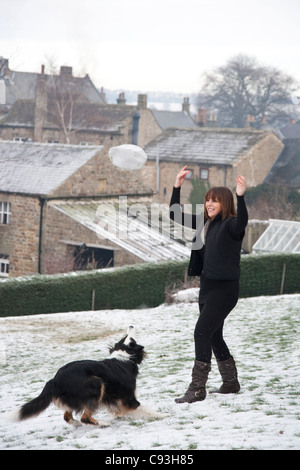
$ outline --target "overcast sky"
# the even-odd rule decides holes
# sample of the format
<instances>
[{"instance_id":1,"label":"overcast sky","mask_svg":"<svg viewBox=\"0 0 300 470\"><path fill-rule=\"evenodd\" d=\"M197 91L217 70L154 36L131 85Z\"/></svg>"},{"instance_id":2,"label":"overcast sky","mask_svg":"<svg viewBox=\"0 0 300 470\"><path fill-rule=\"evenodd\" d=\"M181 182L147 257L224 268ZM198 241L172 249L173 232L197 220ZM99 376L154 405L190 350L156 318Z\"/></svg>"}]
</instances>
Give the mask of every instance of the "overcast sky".
<instances>
[{"instance_id":1,"label":"overcast sky","mask_svg":"<svg viewBox=\"0 0 300 470\"><path fill-rule=\"evenodd\" d=\"M200 91L202 73L224 64L232 57L240 53L255 57L260 63L276 67L300 80L300 0L251 0L246 2L238 0L7 0L0 0L1 9L0 22L0 55L9 59L12 70L39 72L42 64L52 63L72 66L76 75L89 74L96 86L106 89L124 89L145 91L171 91L189 93Z\"/></svg>"}]
</instances>

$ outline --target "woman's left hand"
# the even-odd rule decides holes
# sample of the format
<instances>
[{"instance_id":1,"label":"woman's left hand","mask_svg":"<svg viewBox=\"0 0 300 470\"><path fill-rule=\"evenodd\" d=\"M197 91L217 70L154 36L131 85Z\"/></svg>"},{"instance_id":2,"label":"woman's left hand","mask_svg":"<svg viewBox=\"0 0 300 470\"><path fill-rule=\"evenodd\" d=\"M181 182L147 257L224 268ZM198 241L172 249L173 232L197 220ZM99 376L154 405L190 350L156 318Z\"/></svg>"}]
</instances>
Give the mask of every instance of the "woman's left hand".
<instances>
[{"instance_id":1,"label":"woman's left hand","mask_svg":"<svg viewBox=\"0 0 300 470\"><path fill-rule=\"evenodd\" d=\"M244 176L238 175L238 177L236 179L237 183L236 190L236 194L239 196L243 196L246 190L246 180Z\"/></svg>"}]
</instances>

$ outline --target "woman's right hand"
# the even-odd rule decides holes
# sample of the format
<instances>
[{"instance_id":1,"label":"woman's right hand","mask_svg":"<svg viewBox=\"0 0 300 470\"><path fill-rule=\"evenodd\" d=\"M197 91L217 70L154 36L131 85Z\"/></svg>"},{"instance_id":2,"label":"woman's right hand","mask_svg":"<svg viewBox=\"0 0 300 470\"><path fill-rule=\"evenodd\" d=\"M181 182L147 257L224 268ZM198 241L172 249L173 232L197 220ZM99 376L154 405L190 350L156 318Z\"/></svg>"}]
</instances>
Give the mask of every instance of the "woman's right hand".
<instances>
[{"instance_id":1,"label":"woman's right hand","mask_svg":"<svg viewBox=\"0 0 300 470\"><path fill-rule=\"evenodd\" d=\"M186 170L187 166L185 165L179 173L177 174L174 186L177 188L182 186L180 185L184 184L183 183L185 179L187 174L190 173L190 170Z\"/></svg>"}]
</instances>

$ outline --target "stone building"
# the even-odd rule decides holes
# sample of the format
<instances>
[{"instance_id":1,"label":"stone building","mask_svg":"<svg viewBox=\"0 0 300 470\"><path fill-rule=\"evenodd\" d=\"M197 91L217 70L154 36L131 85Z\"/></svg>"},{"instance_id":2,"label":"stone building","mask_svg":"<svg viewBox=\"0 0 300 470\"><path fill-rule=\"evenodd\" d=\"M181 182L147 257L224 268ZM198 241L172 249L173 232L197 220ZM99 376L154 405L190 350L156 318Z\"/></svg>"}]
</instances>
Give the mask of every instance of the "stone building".
<instances>
[{"instance_id":1,"label":"stone building","mask_svg":"<svg viewBox=\"0 0 300 470\"><path fill-rule=\"evenodd\" d=\"M132 143L142 146L161 133L161 128L150 110L145 107L144 95L139 95L137 106L122 104L111 104L77 103L73 105L72 116L72 124L67 125L68 118L61 120L58 112L53 110L55 102L49 100L47 109L39 104L39 98L35 100L17 100L0 120L0 136L3 140L26 141L49 143L66 143L76 145L101 145L114 146L126 143Z\"/></svg>"},{"instance_id":2,"label":"stone building","mask_svg":"<svg viewBox=\"0 0 300 470\"><path fill-rule=\"evenodd\" d=\"M45 73L45 66L42 64L40 73L14 71L10 69L8 60L0 56L0 105L4 108L8 109L16 102L25 100L34 101L38 98L41 98L41 92L47 91L55 91L65 92L65 96L72 95L80 102L84 102L98 104L105 104L105 98L102 93L98 91L88 75L81 77L73 77L72 67L66 66L61 66L59 75Z\"/></svg>"},{"instance_id":3,"label":"stone building","mask_svg":"<svg viewBox=\"0 0 300 470\"><path fill-rule=\"evenodd\" d=\"M187 165L190 172L182 189L182 203L188 203L193 186L192 181L202 181L207 187L218 186L227 186L231 189L235 188L235 178L239 173L246 177L249 186L255 186L263 182L284 146L281 140L271 131L260 131L248 129L232 129L198 128L181 129L171 128L166 130L145 147L148 158L147 166L144 170L144 179L155 193L154 198L161 203L169 202L176 175L183 166Z\"/></svg>"},{"instance_id":4,"label":"stone building","mask_svg":"<svg viewBox=\"0 0 300 470\"><path fill-rule=\"evenodd\" d=\"M63 143L79 145L102 145L113 146L126 143L131 143L143 146L156 137L167 127L195 127L196 125L189 113L189 98L184 98L181 112L156 111L148 108L147 94L138 94L136 105L127 105L125 94L120 93L116 104L106 104L103 91L99 92L88 76L82 77L73 77L72 67L61 66L59 75L47 75L43 65L40 73L31 73L10 71L7 59L0 59L0 139L7 140L40 142L47 143Z\"/></svg>"},{"instance_id":5,"label":"stone building","mask_svg":"<svg viewBox=\"0 0 300 470\"><path fill-rule=\"evenodd\" d=\"M143 180L141 170L129 171L116 169L109 160L105 146L81 146L4 141L0 141L0 276L16 276L36 274L50 274L90 268L99 268L167 259L187 259L189 252L187 248L154 228L148 227L148 209L151 205L153 191ZM111 209L110 214L118 216L118 227L113 227L107 217L106 211L107 207ZM138 214L144 210L147 214L144 221ZM120 201L123 208L126 212L121 212Z\"/></svg>"}]
</instances>

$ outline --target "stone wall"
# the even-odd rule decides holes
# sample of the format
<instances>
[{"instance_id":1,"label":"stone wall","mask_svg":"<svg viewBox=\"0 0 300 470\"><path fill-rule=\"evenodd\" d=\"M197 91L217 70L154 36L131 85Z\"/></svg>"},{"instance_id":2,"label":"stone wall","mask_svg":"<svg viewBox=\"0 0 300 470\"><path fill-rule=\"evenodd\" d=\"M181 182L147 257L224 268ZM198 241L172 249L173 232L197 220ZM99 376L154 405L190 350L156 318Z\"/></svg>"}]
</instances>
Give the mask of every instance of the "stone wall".
<instances>
[{"instance_id":1,"label":"stone wall","mask_svg":"<svg viewBox=\"0 0 300 470\"><path fill-rule=\"evenodd\" d=\"M157 191L157 171L156 162L148 161L142 171L142 176L144 183L150 186L154 192L153 198L156 202L163 203L169 203L171 196L173 187L177 173L181 170L186 163L185 162L177 163L167 162L161 161L159 164L159 191ZM209 180L203 180L209 187L216 186L222 186L226 185L233 189L233 185L231 176L232 172L231 168L219 165L220 166L209 166ZM188 204L190 195L193 188L192 183L190 179L186 179L181 190L181 200L182 204ZM199 179L200 169L200 165L187 163L187 168L193 172L193 178ZM203 201L199 201L199 203L203 203Z\"/></svg>"},{"instance_id":2,"label":"stone wall","mask_svg":"<svg viewBox=\"0 0 300 470\"><path fill-rule=\"evenodd\" d=\"M11 206L11 220L9 225L0 225L0 253L9 256L9 276L16 276L33 274L38 272L39 258L40 213L40 202L38 198L32 197L26 197L10 194L0 193L0 201L6 202L10 202Z\"/></svg>"},{"instance_id":3,"label":"stone wall","mask_svg":"<svg viewBox=\"0 0 300 470\"><path fill-rule=\"evenodd\" d=\"M47 196L54 197L86 197L109 196L121 194L152 194L152 189L143 178L142 174L142 170L135 170L131 171L119 169L112 164L108 155L109 147L104 145L104 148L99 152L83 166L78 170L60 186Z\"/></svg>"},{"instance_id":4,"label":"stone wall","mask_svg":"<svg viewBox=\"0 0 300 470\"><path fill-rule=\"evenodd\" d=\"M280 139L272 133L270 133L249 152L242 157L237 163L233 165L232 180L239 174L245 175L247 178L248 186L256 186L264 181L270 170L284 147L284 145Z\"/></svg>"},{"instance_id":5,"label":"stone wall","mask_svg":"<svg viewBox=\"0 0 300 470\"><path fill-rule=\"evenodd\" d=\"M138 109L138 113L140 114L139 124L138 141L138 145L142 147L146 146L149 142L156 138L156 137L162 133L162 130L155 119L152 113L149 109Z\"/></svg>"}]
</instances>

